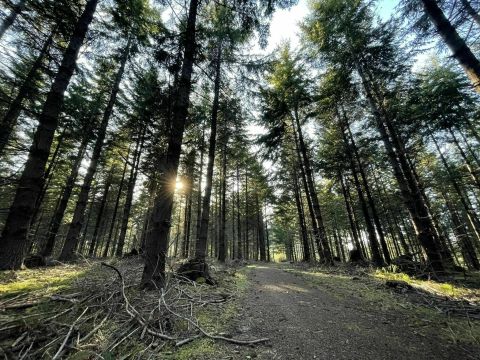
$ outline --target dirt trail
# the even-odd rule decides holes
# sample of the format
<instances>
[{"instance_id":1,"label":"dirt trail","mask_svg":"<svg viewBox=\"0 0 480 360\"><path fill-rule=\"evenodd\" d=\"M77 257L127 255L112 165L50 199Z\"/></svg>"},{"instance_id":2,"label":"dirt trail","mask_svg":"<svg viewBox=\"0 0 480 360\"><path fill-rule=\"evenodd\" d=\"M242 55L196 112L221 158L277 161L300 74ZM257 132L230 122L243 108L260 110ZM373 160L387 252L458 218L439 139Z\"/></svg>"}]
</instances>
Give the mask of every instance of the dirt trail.
<instances>
[{"instance_id":1,"label":"dirt trail","mask_svg":"<svg viewBox=\"0 0 480 360\"><path fill-rule=\"evenodd\" d=\"M253 285L246 297L242 313L237 325L237 332L271 339L270 344L245 351L241 350L238 358L279 359L438 359L479 359L479 349L466 348L448 343L434 332L420 335L405 316L393 311L385 311L364 299L354 296L347 297L336 294L334 288L313 284L304 277L286 271L281 266L263 265L255 268L248 274Z\"/></svg>"}]
</instances>

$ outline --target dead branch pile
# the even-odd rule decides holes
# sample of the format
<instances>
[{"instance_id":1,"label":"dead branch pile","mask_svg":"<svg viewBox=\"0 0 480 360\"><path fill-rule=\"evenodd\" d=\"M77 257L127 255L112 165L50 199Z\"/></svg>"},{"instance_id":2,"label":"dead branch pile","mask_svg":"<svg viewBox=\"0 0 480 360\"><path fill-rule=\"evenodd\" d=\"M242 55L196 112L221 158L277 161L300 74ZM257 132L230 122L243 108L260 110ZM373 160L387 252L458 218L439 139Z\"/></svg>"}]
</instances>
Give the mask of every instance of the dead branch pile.
<instances>
[{"instance_id":1,"label":"dead branch pile","mask_svg":"<svg viewBox=\"0 0 480 360\"><path fill-rule=\"evenodd\" d=\"M161 350L178 348L200 337L242 345L250 345L268 341L268 339L236 339L227 334L215 334L213 330L199 323L198 316L203 310L215 314L221 314L223 305L234 297L234 293L217 292L209 286L197 284L177 276L168 278L166 287L157 291L139 291L138 284L143 266L137 259L123 261L116 266L96 264L91 275L79 278L68 293L62 293L46 298L34 299L18 296L0 303L0 355L7 358L30 359L46 358L51 359L59 359L73 353L81 353L88 358L102 358L116 354L126 358L132 355L158 354ZM31 313L24 310L30 308L37 310ZM44 304L45 312L39 310Z\"/></svg>"}]
</instances>

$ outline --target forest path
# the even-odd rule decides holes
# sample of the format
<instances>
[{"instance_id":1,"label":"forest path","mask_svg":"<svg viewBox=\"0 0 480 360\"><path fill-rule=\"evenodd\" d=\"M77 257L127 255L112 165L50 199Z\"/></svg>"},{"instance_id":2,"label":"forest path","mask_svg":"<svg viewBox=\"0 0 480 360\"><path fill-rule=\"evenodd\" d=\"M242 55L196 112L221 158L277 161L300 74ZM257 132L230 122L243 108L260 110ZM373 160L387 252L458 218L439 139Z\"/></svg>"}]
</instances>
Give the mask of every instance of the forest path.
<instances>
[{"instance_id":1,"label":"forest path","mask_svg":"<svg viewBox=\"0 0 480 360\"><path fill-rule=\"evenodd\" d=\"M267 337L271 340L268 345L242 351L239 358L278 359L457 359L474 359L479 354L478 349L466 349L440 337L441 332L434 328L428 329L420 318L414 326L410 315L407 319L405 313L391 308L385 309L384 304L374 302L379 299L370 298L364 293L355 291L355 287L366 287L351 277L340 277L333 279L327 274L320 275L321 282L311 282L307 275L285 265L265 265L256 266L250 270L248 275L252 285L244 301L242 312L239 317L236 331L258 337Z\"/></svg>"}]
</instances>

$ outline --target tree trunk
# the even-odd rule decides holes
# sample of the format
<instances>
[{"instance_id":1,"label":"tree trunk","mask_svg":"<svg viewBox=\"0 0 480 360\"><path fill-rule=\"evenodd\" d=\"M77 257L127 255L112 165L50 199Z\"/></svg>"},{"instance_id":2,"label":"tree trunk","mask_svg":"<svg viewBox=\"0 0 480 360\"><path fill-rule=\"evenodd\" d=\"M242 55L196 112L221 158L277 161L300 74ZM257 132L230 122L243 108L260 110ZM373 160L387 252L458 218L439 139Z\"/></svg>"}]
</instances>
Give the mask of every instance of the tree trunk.
<instances>
[{"instance_id":1,"label":"tree trunk","mask_svg":"<svg viewBox=\"0 0 480 360\"><path fill-rule=\"evenodd\" d=\"M265 228L266 246L266 252L267 260L265 261L269 262L271 261L270 248L270 244L269 231L268 224L267 209L267 205L265 202L265 217L264 222Z\"/></svg>"},{"instance_id":2,"label":"tree trunk","mask_svg":"<svg viewBox=\"0 0 480 360\"><path fill-rule=\"evenodd\" d=\"M183 258L187 258L189 257L190 249L190 237L191 231L192 203L192 194L191 191L188 195L187 193L186 202L186 206L184 222L184 236L182 250L182 256Z\"/></svg>"},{"instance_id":3,"label":"tree trunk","mask_svg":"<svg viewBox=\"0 0 480 360\"><path fill-rule=\"evenodd\" d=\"M403 153L397 152L394 148L390 136L393 135L391 126L390 129L390 135L386 124L389 120L383 110L377 106L370 84L361 66L356 67L361 78L363 87L373 115L377 123L377 127L383 142L391 165L405 204L409 212L415 227L416 234L427 255L429 261L433 269L440 272L444 271L443 263L440 252L437 236L428 210L423 200L420 189L412 178L412 174L408 172L409 168Z\"/></svg>"},{"instance_id":4,"label":"tree trunk","mask_svg":"<svg viewBox=\"0 0 480 360\"><path fill-rule=\"evenodd\" d=\"M266 253L265 249L266 249L265 237L264 226L262 208L259 203L258 194L257 192L256 194L256 199L257 217L257 221L258 241L259 253L260 257L260 261L267 261ZM307 249L308 247L308 238L307 240Z\"/></svg>"},{"instance_id":5,"label":"tree trunk","mask_svg":"<svg viewBox=\"0 0 480 360\"><path fill-rule=\"evenodd\" d=\"M204 158L205 136L205 125L203 125L202 133L202 137L200 147L200 162L198 178L197 194L196 217L196 226L195 239L199 238L201 223L202 201L202 182L204 162Z\"/></svg>"},{"instance_id":6,"label":"tree trunk","mask_svg":"<svg viewBox=\"0 0 480 360\"><path fill-rule=\"evenodd\" d=\"M133 163L131 168L127 187L127 191L126 198L124 206L121 226L117 246L115 253L117 257L122 257L123 252L130 214L133 200L133 195L138 174L140 164L140 160L143 147L145 139L146 126L144 126L139 135L136 146Z\"/></svg>"},{"instance_id":7,"label":"tree trunk","mask_svg":"<svg viewBox=\"0 0 480 360\"><path fill-rule=\"evenodd\" d=\"M88 215L84 226L83 227L83 231L81 240L79 246L79 250L78 250L80 254L83 254L83 251L88 232L88 229L90 225L90 221L92 216L93 211L92 211L94 206L98 188L97 184L96 183L93 187L91 199L89 208L87 211Z\"/></svg>"},{"instance_id":8,"label":"tree trunk","mask_svg":"<svg viewBox=\"0 0 480 360\"><path fill-rule=\"evenodd\" d=\"M33 213L31 222L32 226L37 221L37 217L40 211L44 199L53 177L56 168L58 164L58 159L60 152L61 147L63 143L66 132L66 128L64 128L60 134L57 139L57 144L49 162L44 175L45 183L44 183L36 201L35 207Z\"/></svg>"},{"instance_id":9,"label":"tree trunk","mask_svg":"<svg viewBox=\"0 0 480 360\"><path fill-rule=\"evenodd\" d=\"M58 119L64 99L64 94L75 69L77 56L82 45L96 8L98 0L89 0L75 27L68 46L45 102L38 120L38 124L23 172L3 230L0 242L0 269L17 269L21 267L28 244L27 236L35 205L39 194L45 182L44 173L55 131L58 125Z\"/></svg>"},{"instance_id":10,"label":"tree trunk","mask_svg":"<svg viewBox=\"0 0 480 360\"><path fill-rule=\"evenodd\" d=\"M97 242L100 226L104 220L103 215L104 211L107 201L110 188L112 182L113 174L113 168L109 174L105 184L105 188L104 191L97 215L97 217L93 235L90 243L88 255L92 257L98 246Z\"/></svg>"},{"instance_id":11,"label":"tree trunk","mask_svg":"<svg viewBox=\"0 0 480 360\"><path fill-rule=\"evenodd\" d=\"M304 251L304 256L303 261L307 262L311 262L310 248L309 248L307 232L305 224L304 214L302 206L300 200L300 194L299 190L298 181L294 172L292 177L294 182L293 186L294 188L294 192L295 202L297 210L301 238Z\"/></svg>"},{"instance_id":12,"label":"tree trunk","mask_svg":"<svg viewBox=\"0 0 480 360\"><path fill-rule=\"evenodd\" d=\"M350 128L350 125L347 119L344 111L342 111L344 121L344 125L347 131L354 157L358 166L359 172L364 186L365 192L375 226L379 237L380 243L385 261L387 265L391 263L391 260L387 245L384 234L384 232L376 207L374 199L371 193L370 188L366 174L362 164L357 146ZM348 139L344 139L347 141L347 147L348 145Z\"/></svg>"},{"instance_id":13,"label":"tree trunk","mask_svg":"<svg viewBox=\"0 0 480 360\"><path fill-rule=\"evenodd\" d=\"M441 151L441 149L435 137L430 133L431 140L432 139L437 150L440 156L441 161L445 168L450 178L451 183L455 190L461 203L465 210L468 219L475 233L476 237L480 240L480 221L472 206L468 197L463 194L460 184L456 180L446 159L444 155Z\"/></svg>"},{"instance_id":14,"label":"tree trunk","mask_svg":"<svg viewBox=\"0 0 480 360\"><path fill-rule=\"evenodd\" d=\"M248 261L250 256L249 249L249 216L248 195L248 169L245 169L245 245L245 249L244 253L246 261L247 259Z\"/></svg>"},{"instance_id":15,"label":"tree trunk","mask_svg":"<svg viewBox=\"0 0 480 360\"><path fill-rule=\"evenodd\" d=\"M237 161L236 172L236 176L237 188L236 192L237 214L237 259L241 260L242 258L243 260L242 243L241 223L240 206L240 182L241 182L238 162Z\"/></svg>"},{"instance_id":16,"label":"tree trunk","mask_svg":"<svg viewBox=\"0 0 480 360\"><path fill-rule=\"evenodd\" d=\"M98 132L92 155L75 208L72 221L60 256L60 260L70 260L74 258L74 254L77 247L81 229L84 221L88 197L93 179L99 162L104 144L109 120L110 120L120 87L120 85L130 53L130 38L123 52L119 68L115 77L114 81L108 102L103 114L102 120L98 130Z\"/></svg>"},{"instance_id":17,"label":"tree trunk","mask_svg":"<svg viewBox=\"0 0 480 360\"><path fill-rule=\"evenodd\" d=\"M299 144L297 132L294 126L293 132L296 148L297 159L303 186L306 197L308 209L309 211L314 239L320 258L324 257L323 248L320 239L319 231L316 218L315 213L312 202L312 197L310 193L308 185L304 166L302 162L302 157Z\"/></svg>"},{"instance_id":18,"label":"tree trunk","mask_svg":"<svg viewBox=\"0 0 480 360\"><path fill-rule=\"evenodd\" d=\"M463 257L466 264L470 269L476 270L480 270L480 264L474 248L465 225L458 215L458 214L452 203L443 195L446 205L452 219L453 231L461 248Z\"/></svg>"},{"instance_id":19,"label":"tree trunk","mask_svg":"<svg viewBox=\"0 0 480 360\"><path fill-rule=\"evenodd\" d=\"M103 256L105 259L108 255L108 253L110 246L111 240L114 232L119 205L122 193L125 180L130 152L130 146L128 150L123 170L121 179L114 206L112 218L105 247L103 251ZM135 162L135 159L132 160ZM134 167L134 164L131 166Z\"/></svg>"},{"instance_id":20,"label":"tree trunk","mask_svg":"<svg viewBox=\"0 0 480 360\"><path fill-rule=\"evenodd\" d=\"M189 99L191 88L191 80L195 55L197 11L199 0L191 0L189 10L185 34L185 48L180 79L173 107L172 120L168 141L165 171L161 176L160 183L150 221L150 230L146 237L145 250L145 266L142 276L141 287L155 289L158 285L163 286L166 256L173 203L173 192L170 185L176 181L186 120L188 115Z\"/></svg>"},{"instance_id":21,"label":"tree trunk","mask_svg":"<svg viewBox=\"0 0 480 360\"><path fill-rule=\"evenodd\" d=\"M196 247L195 258L202 261L205 259L207 247L207 242L208 228L210 216L210 205L212 189L213 175L216 146L217 130L217 122L219 105L219 101L221 77L221 45L218 46L217 52L216 67L215 72L216 72L214 88L214 98L212 107L211 122L211 129L209 143L208 163L207 167L206 180L205 194L203 199L200 232L196 242Z\"/></svg>"},{"instance_id":22,"label":"tree trunk","mask_svg":"<svg viewBox=\"0 0 480 360\"><path fill-rule=\"evenodd\" d=\"M328 264L332 265L333 261L324 225L318 198L313 179L313 175L309 159L303 137L303 134L300 123L297 109L295 109L293 116L296 126L300 148L302 155L304 167L312 203L313 208L317 222L320 243L322 248L322 254L323 258L321 260Z\"/></svg>"},{"instance_id":23,"label":"tree trunk","mask_svg":"<svg viewBox=\"0 0 480 360\"><path fill-rule=\"evenodd\" d=\"M451 128L448 128L449 132L456 146L459 151L461 156L465 162L466 167L474 184L477 188L478 189L480 189L480 179L478 173L473 167L467 155L461 146L455 134Z\"/></svg>"},{"instance_id":24,"label":"tree trunk","mask_svg":"<svg viewBox=\"0 0 480 360\"><path fill-rule=\"evenodd\" d=\"M362 247L361 247L358 233L358 229L355 223L353 209L352 205L350 201L350 197L347 192L347 187L343 175L339 172L338 176L341 186L342 191L342 195L343 195L348 217L354 244L358 251L359 251L363 254Z\"/></svg>"},{"instance_id":25,"label":"tree trunk","mask_svg":"<svg viewBox=\"0 0 480 360\"><path fill-rule=\"evenodd\" d=\"M475 56L465 42L460 36L454 27L447 18L439 6L436 0L421 0L423 4L426 13L444 41L450 49L454 58L460 63L473 85L475 91L480 92L480 61Z\"/></svg>"},{"instance_id":26,"label":"tree trunk","mask_svg":"<svg viewBox=\"0 0 480 360\"><path fill-rule=\"evenodd\" d=\"M220 188L221 194L220 193L221 198L220 205L221 211L220 218L219 241L219 251L218 260L223 263L226 259L226 202L227 180L227 173L226 175L227 168L226 145L226 139L223 145L222 160L222 167L221 184Z\"/></svg>"},{"instance_id":27,"label":"tree trunk","mask_svg":"<svg viewBox=\"0 0 480 360\"><path fill-rule=\"evenodd\" d=\"M25 8L27 0L19 0L18 4L13 5L13 7L10 13L4 20L0 26L0 40L4 36L5 32L12 26L18 16L22 13Z\"/></svg>"},{"instance_id":28,"label":"tree trunk","mask_svg":"<svg viewBox=\"0 0 480 360\"><path fill-rule=\"evenodd\" d=\"M24 81L19 89L17 94L13 101L12 101L0 122L0 157L2 157L18 118L22 110L22 104L25 99L32 96L35 90L35 85L34 83L43 64L45 58L53 41L54 33L52 33L45 42L40 52L33 63Z\"/></svg>"},{"instance_id":29,"label":"tree trunk","mask_svg":"<svg viewBox=\"0 0 480 360\"><path fill-rule=\"evenodd\" d=\"M78 175L79 169L89 141L88 137L85 137L80 146L71 169L71 171L64 187L60 202L54 214L50 225L46 243L41 253L42 256L46 257L51 256L54 248L56 238L69 201Z\"/></svg>"},{"instance_id":30,"label":"tree trunk","mask_svg":"<svg viewBox=\"0 0 480 360\"><path fill-rule=\"evenodd\" d=\"M357 167L352 150L353 145L352 144L347 136L348 126L345 117L341 118L337 112L337 116L340 122L341 130L348 159L350 163L350 169L352 173L356 190L357 190L358 197L364 217L366 227L369 238L370 247L372 256L372 260L376 266L383 266L384 262L379 250L375 228L369 213L367 202L364 195L362 187L357 174Z\"/></svg>"}]
</instances>

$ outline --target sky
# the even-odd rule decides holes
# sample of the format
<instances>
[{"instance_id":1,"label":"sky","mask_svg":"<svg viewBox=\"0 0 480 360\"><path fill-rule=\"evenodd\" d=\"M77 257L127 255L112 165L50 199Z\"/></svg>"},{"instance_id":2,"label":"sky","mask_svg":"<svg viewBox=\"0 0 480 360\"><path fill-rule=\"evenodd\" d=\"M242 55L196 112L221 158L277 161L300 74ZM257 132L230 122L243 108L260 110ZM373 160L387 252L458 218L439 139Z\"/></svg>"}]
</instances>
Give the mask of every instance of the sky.
<instances>
[{"instance_id":1,"label":"sky","mask_svg":"<svg viewBox=\"0 0 480 360\"><path fill-rule=\"evenodd\" d=\"M265 52L271 52L284 41L289 41L294 49L299 45L299 29L298 24L308 13L308 0L300 0L296 6L286 10L277 10L274 14L271 22L269 44ZM385 20L389 18L393 12L396 5L398 4L399 0L378 0L376 6L378 15Z\"/></svg>"},{"instance_id":2,"label":"sky","mask_svg":"<svg viewBox=\"0 0 480 360\"><path fill-rule=\"evenodd\" d=\"M298 4L290 9L278 10L274 13L270 26L270 35L267 48L262 51L257 44L255 48L255 52L264 53L272 53L281 43L289 42L292 48L298 48L300 41L300 30L298 24L309 14L308 0L299 0ZM376 13L384 20L389 19L394 12L396 6L400 0L377 0L376 9ZM255 124L249 124L247 130L252 139L265 132L264 128ZM272 164L266 161L264 165L267 169L271 168ZM308 128L306 133L314 133L313 128ZM253 150L257 151L258 149Z\"/></svg>"}]
</instances>

